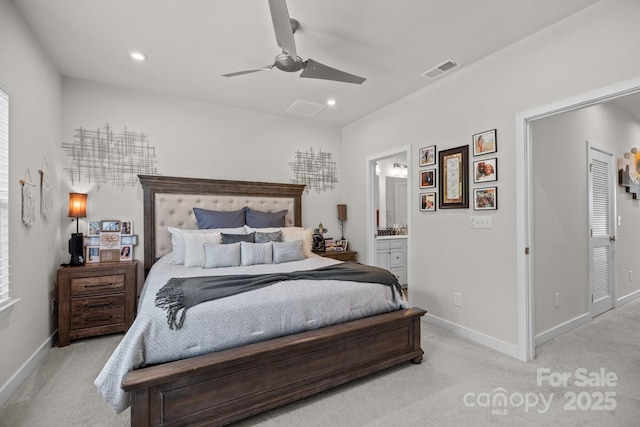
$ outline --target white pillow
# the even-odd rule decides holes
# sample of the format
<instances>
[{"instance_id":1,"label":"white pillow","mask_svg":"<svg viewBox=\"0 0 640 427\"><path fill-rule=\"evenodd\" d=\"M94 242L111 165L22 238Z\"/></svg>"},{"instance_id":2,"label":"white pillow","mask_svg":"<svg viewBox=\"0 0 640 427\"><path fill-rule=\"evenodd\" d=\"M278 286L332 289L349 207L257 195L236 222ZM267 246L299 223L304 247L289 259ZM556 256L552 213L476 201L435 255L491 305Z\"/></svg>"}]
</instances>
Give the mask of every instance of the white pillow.
<instances>
[{"instance_id":1,"label":"white pillow","mask_svg":"<svg viewBox=\"0 0 640 427\"><path fill-rule=\"evenodd\" d=\"M305 258L302 250L303 244L302 240L294 240L296 241L282 242L273 242L273 262L277 264L282 263L295 261L302 260Z\"/></svg>"},{"instance_id":2,"label":"white pillow","mask_svg":"<svg viewBox=\"0 0 640 427\"><path fill-rule=\"evenodd\" d=\"M240 242L241 248L241 265L245 266L257 264L271 264L273 259L272 250L273 242L259 243L252 243L242 241L244 242Z\"/></svg>"},{"instance_id":3,"label":"white pillow","mask_svg":"<svg viewBox=\"0 0 640 427\"><path fill-rule=\"evenodd\" d=\"M299 240L302 240L302 249L305 259L314 255L312 251L313 232L310 228L296 227L283 227L282 230L282 241L287 242Z\"/></svg>"},{"instance_id":4,"label":"white pillow","mask_svg":"<svg viewBox=\"0 0 640 427\"><path fill-rule=\"evenodd\" d=\"M215 244L221 244L221 233L185 233L183 237L185 245L185 250L184 267L203 267L205 262L204 243Z\"/></svg>"},{"instance_id":5,"label":"white pillow","mask_svg":"<svg viewBox=\"0 0 640 427\"><path fill-rule=\"evenodd\" d=\"M302 249L305 259L314 255L312 251L313 232L312 229L303 227L285 227L277 228L273 227L269 228L253 228L245 225L248 234L254 231L259 232L271 232L282 231L282 241L287 242L291 241L302 240Z\"/></svg>"},{"instance_id":6,"label":"white pillow","mask_svg":"<svg viewBox=\"0 0 640 427\"><path fill-rule=\"evenodd\" d=\"M240 257L241 251L240 242L236 243L226 244L203 243L205 260L203 267L206 268L231 267L238 266L240 265Z\"/></svg>"},{"instance_id":7,"label":"white pillow","mask_svg":"<svg viewBox=\"0 0 640 427\"><path fill-rule=\"evenodd\" d=\"M235 234L245 234L245 227L217 229L205 229L201 230L197 229L181 229L173 227L168 227L168 230L171 234L173 251L171 261L174 264L184 264L185 260L185 251L184 234L191 234L223 233Z\"/></svg>"}]
</instances>

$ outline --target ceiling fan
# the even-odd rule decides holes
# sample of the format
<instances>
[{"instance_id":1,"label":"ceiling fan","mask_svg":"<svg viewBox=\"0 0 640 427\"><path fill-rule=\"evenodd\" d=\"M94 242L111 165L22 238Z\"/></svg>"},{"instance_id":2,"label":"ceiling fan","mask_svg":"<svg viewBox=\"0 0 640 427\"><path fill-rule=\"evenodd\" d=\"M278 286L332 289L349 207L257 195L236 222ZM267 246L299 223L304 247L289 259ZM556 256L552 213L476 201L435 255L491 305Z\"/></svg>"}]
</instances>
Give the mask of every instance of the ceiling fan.
<instances>
[{"instance_id":1,"label":"ceiling fan","mask_svg":"<svg viewBox=\"0 0 640 427\"><path fill-rule=\"evenodd\" d=\"M298 29L299 25L298 21L290 18L286 4L286 0L269 0L269 5L275 32L277 42L283 53L278 55L275 58L274 64L258 68L225 74L223 76L228 77L232 77L260 71L270 70L275 67L283 71L294 72L302 70L300 77L305 78L311 78L329 80L359 84L363 83L366 79L328 66L320 63L310 58L304 61L297 55L294 37L294 33Z\"/></svg>"}]
</instances>

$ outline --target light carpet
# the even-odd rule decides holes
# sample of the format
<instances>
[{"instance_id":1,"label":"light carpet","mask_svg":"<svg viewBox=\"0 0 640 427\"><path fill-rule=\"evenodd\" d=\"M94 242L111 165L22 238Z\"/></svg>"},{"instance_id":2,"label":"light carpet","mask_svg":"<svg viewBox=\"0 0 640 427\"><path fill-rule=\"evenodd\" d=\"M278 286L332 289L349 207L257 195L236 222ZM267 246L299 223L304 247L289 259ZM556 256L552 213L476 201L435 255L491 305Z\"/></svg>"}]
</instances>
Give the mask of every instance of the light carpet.
<instances>
[{"instance_id":1,"label":"light carpet","mask_svg":"<svg viewBox=\"0 0 640 427\"><path fill-rule=\"evenodd\" d=\"M241 426L472 426L498 425L521 426L639 426L640 420L640 299L602 315L588 323L538 347L535 362L524 363L456 336L436 326L423 322L422 343L425 357L421 365L405 364L237 423ZM110 335L75 341L68 347L52 348L42 362L0 411L0 426L129 426L129 410L116 416L102 399L93 385L93 381L122 336Z\"/></svg>"}]
</instances>

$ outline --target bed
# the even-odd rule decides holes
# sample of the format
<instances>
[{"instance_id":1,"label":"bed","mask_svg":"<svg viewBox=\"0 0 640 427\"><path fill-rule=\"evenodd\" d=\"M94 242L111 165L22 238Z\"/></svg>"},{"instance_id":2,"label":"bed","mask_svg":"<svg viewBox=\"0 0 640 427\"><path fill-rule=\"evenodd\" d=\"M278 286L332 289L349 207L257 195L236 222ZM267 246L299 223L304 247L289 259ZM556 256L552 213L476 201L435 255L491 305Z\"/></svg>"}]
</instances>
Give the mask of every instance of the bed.
<instances>
[{"instance_id":1,"label":"bed","mask_svg":"<svg viewBox=\"0 0 640 427\"><path fill-rule=\"evenodd\" d=\"M304 331L275 337L279 326L269 325L265 336L247 343L170 361L145 361L149 366L127 372L119 384L131 407L131 426L224 425L297 400L389 367L406 362L420 363L424 354L420 344L420 319L425 313L423 309L407 307L406 303L398 308L387 308L382 314L357 312L358 319L327 320L330 324L321 324ZM287 210L286 226L302 227L302 185L155 176L140 176L144 201L144 270L149 279L156 275L171 250L171 238L166 227L197 228L191 211L193 207L223 211L230 211L244 207L265 211ZM292 292L279 284L228 298L238 310L272 294L281 299L277 292ZM159 328L143 321L147 308L142 302L150 285L148 280L141 294L140 312L132 328ZM296 270L296 262L327 265L338 261L316 256L292 263L287 269ZM325 282L321 285L310 281L303 292L315 292L313 286L333 286L336 291L347 292L346 286ZM225 315L225 321L237 322L241 332L242 310ZM209 302L191 308L194 318L203 305L217 302ZM151 339L145 343L145 351L155 342ZM343 301L329 301L328 305L337 305ZM287 310L288 306L282 304L278 309ZM364 286L381 286L363 282ZM131 329L123 340L128 339Z\"/></svg>"}]
</instances>

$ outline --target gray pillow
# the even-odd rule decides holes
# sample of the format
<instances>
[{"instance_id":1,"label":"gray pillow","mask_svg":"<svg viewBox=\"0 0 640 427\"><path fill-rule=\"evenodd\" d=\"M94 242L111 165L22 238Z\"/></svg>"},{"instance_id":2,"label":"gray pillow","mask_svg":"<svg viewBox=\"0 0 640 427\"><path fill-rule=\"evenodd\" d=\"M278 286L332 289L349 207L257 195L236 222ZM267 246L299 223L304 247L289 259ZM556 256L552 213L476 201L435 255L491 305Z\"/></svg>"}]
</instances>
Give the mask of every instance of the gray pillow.
<instances>
[{"instance_id":1,"label":"gray pillow","mask_svg":"<svg viewBox=\"0 0 640 427\"><path fill-rule=\"evenodd\" d=\"M253 232L249 234L232 234L222 233L221 236L222 244L228 244L242 242L248 242L253 243L255 239L255 233Z\"/></svg>"},{"instance_id":2,"label":"gray pillow","mask_svg":"<svg viewBox=\"0 0 640 427\"><path fill-rule=\"evenodd\" d=\"M222 245L223 244L205 243L204 246L205 259L203 267L206 268L231 267L240 265L241 257L241 243Z\"/></svg>"},{"instance_id":3,"label":"gray pillow","mask_svg":"<svg viewBox=\"0 0 640 427\"><path fill-rule=\"evenodd\" d=\"M259 243L240 242L241 248L241 265L245 266L257 264L272 264L272 248L273 242Z\"/></svg>"},{"instance_id":4,"label":"gray pillow","mask_svg":"<svg viewBox=\"0 0 640 427\"><path fill-rule=\"evenodd\" d=\"M246 225L255 228L280 227L285 227L285 218L288 210L285 210L277 212L264 212L253 210L247 207L245 217Z\"/></svg>"},{"instance_id":5,"label":"gray pillow","mask_svg":"<svg viewBox=\"0 0 640 427\"><path fill-rule=\"evenodd\" d=\"M296 261L304 259L304 255L302 247L302 240L294 240L296 241L282 242L273 242L273 262L277 264L282 263Z\"/></svg>"},{"instance_id":6,"label":"gray pillow","mask_svg":"<svg viewBox=\"0 0 640 427\"><path fill-rule=\"evenodd\" d=\"M234 227L241 227L245 225L245 212L243 208L237 211L216 211L203 209L194 207L193 210L197 220L198 228L201 229L229 228Z\"/></svg>"},{"instance_id":7,"label":"gray pillow","mask_svg":"<svg viewBox=\"0 0 640 427\"><path fill-rule=\"evenodd\" d=\"M282 234L281 230L276 232L255 232L255 243L263 243L271 241L274 242L281 242L282 240Z\"/></svg>"}]
</instances>

